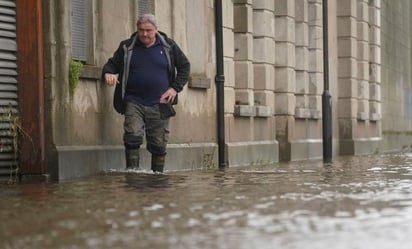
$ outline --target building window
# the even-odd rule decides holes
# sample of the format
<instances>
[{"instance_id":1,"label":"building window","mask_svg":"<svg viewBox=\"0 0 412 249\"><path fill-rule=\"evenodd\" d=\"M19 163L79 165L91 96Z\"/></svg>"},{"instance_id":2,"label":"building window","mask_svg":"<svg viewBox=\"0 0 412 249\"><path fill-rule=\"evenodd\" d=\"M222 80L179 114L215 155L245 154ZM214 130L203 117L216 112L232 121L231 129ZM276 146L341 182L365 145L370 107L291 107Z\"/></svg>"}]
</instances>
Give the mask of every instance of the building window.
<instances>
[{"instance_id":1,"label":"building window","mask_svg":"<svg viewBox=\"0 0 412 249\"><path fill-rule=\"evenodd\" d=\"M138 13L139 17L140 15L149 13L154 14L154 0L138 0Z\"/></svg>"},{"instance_id":2,"label":"building window","mask_svg":"<svg viewBox=\"0 0 412 249\"><path fill-rule=\"evenodd\" d=\"M72 42L72 50L71 52L73 60L81 61L87 64L94 64L93 33L93 15L89 15L86 13L93 13L93 0L72 0L71 6L72 10L71 20L72 28L71 26Z\"/></svg>"}]
</instances>

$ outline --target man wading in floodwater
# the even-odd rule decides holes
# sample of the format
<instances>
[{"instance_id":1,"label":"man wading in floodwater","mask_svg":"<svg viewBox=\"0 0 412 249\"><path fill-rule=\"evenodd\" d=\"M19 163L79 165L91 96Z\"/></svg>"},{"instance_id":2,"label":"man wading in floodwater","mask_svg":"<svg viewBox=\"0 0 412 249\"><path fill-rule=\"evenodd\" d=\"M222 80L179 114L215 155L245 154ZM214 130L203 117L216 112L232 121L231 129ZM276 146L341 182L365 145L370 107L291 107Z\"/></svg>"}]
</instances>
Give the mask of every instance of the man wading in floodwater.
<instances>
[{"instance_id":1,"label":"man wading in floodwater","mask_svg":"<svg viewBox=\"0 0 412 249\"><path fill-rule=\"evenodd\" d=\"M124 115L124 134L123 138L126 158L126 169L139 169L139 149L143 142L143 137L146 132L147 149L151 154L151 169L155 172L163 172L166 153L166 148L169 136L169 117L176 115L172 106L177 100L177 93L181 91L188 80L190 71L190 64L187 58L177 44L164 33L158 30L155 15L146 14L139 17L137 24L137 31L129 39L122 41L113 55L103 67L103 76L108 85L112 86L116 85L114 97L114 107L116 111Z\"/></svg>"}]
</instances>

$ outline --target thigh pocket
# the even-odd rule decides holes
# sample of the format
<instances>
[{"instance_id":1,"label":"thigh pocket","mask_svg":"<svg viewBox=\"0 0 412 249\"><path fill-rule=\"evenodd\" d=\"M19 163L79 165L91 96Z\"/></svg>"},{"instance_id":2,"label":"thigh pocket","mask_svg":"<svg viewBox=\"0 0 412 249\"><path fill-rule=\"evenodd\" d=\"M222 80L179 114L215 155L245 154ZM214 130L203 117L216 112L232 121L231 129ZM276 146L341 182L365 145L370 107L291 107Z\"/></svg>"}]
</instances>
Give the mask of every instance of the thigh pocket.
<instances>
[{"instance_id":1,"label":"thigh pocket","mask_svg":"<svg viewBox=\"0 0 412 249\"><path fill-rule=\"evenodd\" d=\"M159 106L160 118L164 120L165 119L167 119L176 115L176 113L173 107L170 103L160 103Z\"/></svg>"}]
</instances>

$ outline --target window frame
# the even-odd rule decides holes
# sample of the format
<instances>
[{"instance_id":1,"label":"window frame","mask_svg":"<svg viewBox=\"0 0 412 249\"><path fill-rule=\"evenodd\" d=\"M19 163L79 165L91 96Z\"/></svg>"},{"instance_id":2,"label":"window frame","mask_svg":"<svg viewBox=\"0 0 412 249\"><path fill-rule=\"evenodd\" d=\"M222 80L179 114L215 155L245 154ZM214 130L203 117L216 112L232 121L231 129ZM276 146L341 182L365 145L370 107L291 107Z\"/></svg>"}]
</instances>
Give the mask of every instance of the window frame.
<instances>
[{"instance_id":1,"label":"window frame","mask_svg":"<svg viewBox=\"0 0 412 249\"><path fill-rule=\"evenodd\" d=\"M71 41L71 56L73 60L80 61L87 65L95 65L95 50L94 46L95 42L94 31L94 12L95 8L94 4L94 0L71 0L71 36L72 34ZM81 22L75 23L75 20L73 19L74 11L77 11L73 7L73 1L79 1L85 5L82 10L84 19L82 23ZM76 28L83 29L80 35L84 35L85 39L85 44L79 44L75 44L77 40L75 39L74 35L77 34L74 30ZM84 53L79 56L74 54L73 49L78 45L79 49L84 49ZM84 27L75 27L75 25L81 25ZM92 13L91 15L86 13Z\"/></svg>"},{"instance_id":2,"label":"window frame","mask_svg":"<svg viewBox=\"0 0 412 249\"><path fill-rule=\"evenodd\" d=\"M143 14L149 14L147 13L155 14L155 1L153 0L137 0L137 10L136 12L138 16L142 15Z\"/></svg>"}]
</instances>

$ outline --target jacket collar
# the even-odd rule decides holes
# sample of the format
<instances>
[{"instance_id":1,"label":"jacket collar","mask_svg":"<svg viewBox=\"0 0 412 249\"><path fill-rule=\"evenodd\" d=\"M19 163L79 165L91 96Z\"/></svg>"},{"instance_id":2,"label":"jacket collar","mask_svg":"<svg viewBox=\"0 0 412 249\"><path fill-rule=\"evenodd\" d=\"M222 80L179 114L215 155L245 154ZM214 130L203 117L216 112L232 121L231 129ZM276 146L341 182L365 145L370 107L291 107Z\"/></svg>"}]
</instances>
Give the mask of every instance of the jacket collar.
<instances>
[{"instance_id":1,"label":"jacket collar","mask_svg":"<svg viewBox=\"0 0 412 249\"><path fill-rule=\"evenodd\" d=\"M171 45L167 42L167 38L166 34L160 31L159 30L156 34L156 40L160 42L165 48L170 49L171 47ZM134 46L135 46L138 41L139 43L138 39L137 32L134 32L131 37L132 38L132 42L131 43L128 47L128 50L132 50Z\"/></svg>"}]
</instances>

